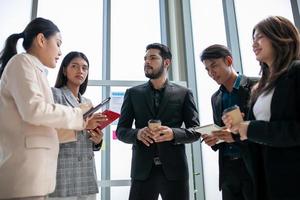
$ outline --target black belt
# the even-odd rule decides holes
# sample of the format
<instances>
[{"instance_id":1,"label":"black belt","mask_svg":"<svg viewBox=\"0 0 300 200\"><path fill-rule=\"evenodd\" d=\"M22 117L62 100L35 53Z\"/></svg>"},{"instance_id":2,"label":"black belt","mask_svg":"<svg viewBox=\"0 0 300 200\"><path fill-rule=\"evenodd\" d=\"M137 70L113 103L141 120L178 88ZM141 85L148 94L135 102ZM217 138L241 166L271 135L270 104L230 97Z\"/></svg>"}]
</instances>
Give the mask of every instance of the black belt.
<instances>
[{"instance_id":1,"label":"black belt","mask_svg":"<svg viewBox=\"0 0 300 200\"><path fill-rule=\"evenodd\" d=\"M238 156L224 156L224 159L227 160L233 161L234 160L238 160L242 158Z\"/></svg>"}]
</instances>

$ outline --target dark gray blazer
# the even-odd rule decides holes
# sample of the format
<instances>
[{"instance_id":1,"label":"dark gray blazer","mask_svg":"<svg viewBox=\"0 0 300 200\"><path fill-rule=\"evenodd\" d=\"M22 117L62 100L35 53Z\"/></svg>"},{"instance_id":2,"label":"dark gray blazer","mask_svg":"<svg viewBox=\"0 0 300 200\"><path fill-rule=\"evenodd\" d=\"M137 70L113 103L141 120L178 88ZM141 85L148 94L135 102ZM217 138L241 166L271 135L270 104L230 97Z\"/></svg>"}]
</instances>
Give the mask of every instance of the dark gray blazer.
<instances>
[{"instance_id":1,"label":"dark gray blazer","mask_svg":"<svg viewBox=\"0 0 300 200\"><path fill-rule=\"evenodd\" d=\"M58 158L58 162L56 184L56 188L54 192L49 197L61 197L76 196L92 194L98 193L97 179L95 165L93 148L96 146L89 140L88 135L85 130L83 131L76 131L77 141L75 142L64 143L60 144L60 149ZM73 107L78 107L79 105L76 99L71 92L66 86L62 88L52 88L55 103L57 103ZM81 103L90 103L90 100L83 97L84 96L79 96Z\"/></svg>"},{"instance_id":2,"label":"dark gray blazer","mask_svg":"<svg viewBox=\"0 0 300 200\"><path fill-rule=\"evenodd\" d=\"M174 133L174 140L167 142L157 143L158 153L163 164L162 166L167 178L171 180L183 180L188 178L188 169L184 143L190 143L199 139L200 135L186 128L192 127L199 126L198 112L193 97L192 92L187 88L168 82L165 88L164 96L162 98L157 117L155 114L152 99L153 101L152 91L148 82L144 84L128 89L125 94L117 129L117 135L118 139L124 142L132 144L132 160L131 175L132 179L140 180L144 180L148 177L153 164L154 150L153 144L148 147L138 140L137 139L137 134L139 129L146 127L149 119L157 118L161 120L162 124L171 128ZM181 128L184 122L185 128ZM135 128L132 127L134 121Z\"/></svg>"}]
</instances>

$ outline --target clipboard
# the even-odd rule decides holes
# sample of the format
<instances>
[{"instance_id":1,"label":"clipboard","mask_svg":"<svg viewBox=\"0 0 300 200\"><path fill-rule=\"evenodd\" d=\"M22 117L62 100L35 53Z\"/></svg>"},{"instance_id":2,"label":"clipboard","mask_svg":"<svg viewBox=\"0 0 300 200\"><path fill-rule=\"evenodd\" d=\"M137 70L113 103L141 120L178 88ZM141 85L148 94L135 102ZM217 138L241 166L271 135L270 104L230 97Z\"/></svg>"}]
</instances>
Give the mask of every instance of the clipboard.
<instances>
[{"instance_id":1,"label":"clipboard","mask_svg":"<svg viewBox=\"0 0 300 200\"><path fill-rule=\"evenodd\" d=\"M102 130L103 129L114 121L120 117L120 114L110 110L106 110L101 113L104 115L106 115L108 120L106 121L101 122L100 125L99 125L96 127Z\"/></svg>"},{"instance_id":2,"label":"clipboard","mask_svg":"<svg viewBox=\"0 0 300 200\"><path fill-rule=\"evenodd\" d=\"M104 99L101 103L94 107L93 107L83 114L83 118L85 119L90 116L98 110L105 105L110 101L111 97L107 97L109 98Z\"/></svg>"},{"instance_id":3,"label":"clipboard","mask_svg":"<svg viewBox=\"0 0 300 200\"><path fill-rule=\"evenodd\" d=\"M201 134L211 134L213 130L214 131L222 130L222 127L217 126L219 125L213 124L208 124L210 125L200 126L194 128L195 132L197 132Z\"/></svg>"},{"instance_id":4,"label":"clipboard","mask_svg":"<svg viewBox=\"0 0 300 200\"><path fill-rule=\"evenodd\" d=\"M213 131L216 131L221 130L225 127L221 127L215 124L210 124L208 125L195 127L194 130L196 132L202 135L203 134L210 134L208 135L212 134ZM219 140L215 143L218 144L224 142L224 140ZM205 140L203 139L202 138L201 143Z\"/></svg>"}]
</instances>

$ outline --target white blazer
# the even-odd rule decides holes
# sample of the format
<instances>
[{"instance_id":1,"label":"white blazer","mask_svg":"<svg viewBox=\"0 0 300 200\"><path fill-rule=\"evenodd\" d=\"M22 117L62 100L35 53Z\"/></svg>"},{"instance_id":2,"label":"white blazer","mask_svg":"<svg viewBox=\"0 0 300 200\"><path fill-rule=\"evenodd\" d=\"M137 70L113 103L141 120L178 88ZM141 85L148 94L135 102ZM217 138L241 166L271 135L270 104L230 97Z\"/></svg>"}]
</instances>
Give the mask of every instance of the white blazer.
<instances>
[{"instance_id":1,"label":"white blazer","mask_svg":"<svg viewBox=\"0 0 300 200\"><path fill-rule=\"evenodd\" d=\"M8 63L2 76L0 87L0 133L2 152L7 152L5 158L0 167L0 199L34 196L44 196L54 191L56 176L57 161L59 146L58 138L55 128L60 128L80 130L84 129L84 124L81 108L72 108L54 103L50 87L45 72L45 66L35 57L26 53L13 56Z\"/></svg>"}]
</instances>

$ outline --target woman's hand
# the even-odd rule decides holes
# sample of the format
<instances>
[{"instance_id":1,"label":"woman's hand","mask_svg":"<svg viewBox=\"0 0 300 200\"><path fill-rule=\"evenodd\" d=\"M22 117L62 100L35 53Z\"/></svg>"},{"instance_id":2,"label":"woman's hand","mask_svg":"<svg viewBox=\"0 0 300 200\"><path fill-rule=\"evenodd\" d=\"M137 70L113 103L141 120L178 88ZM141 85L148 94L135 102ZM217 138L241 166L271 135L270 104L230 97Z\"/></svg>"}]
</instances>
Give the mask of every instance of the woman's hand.
<instances>
[{"instance_id":1,"label":"woman's hand","mask_svg":"<svg viewBox=\"0 0 300 200\"><path fill-rule=\"evenodd\" d=\"M86 129L94 129L102 122L108 120L106 115L104 115L100 113L97 113L93 114L90 118L89 116L86 120Z\"/></svg>"},{"instance_id":2,"label":"woman's hand","mask_svg":"<svg viewBox=\"0 0 300 200\"><path fill-rule=\"evenodd\" d=\"M239 132L239 128L241 123L235 124L233 124L233 118L228 114L223 114L222 119L222 120L228 130L229 129L232 133L237 134ZM241 114L243 118L245 114L243 113L241 113Z\"/></svg>"},{"instance_id":3,"label":"woman's hand","mask_svg":"<svg viewBox=\"0 0 300 200\"><path fill-rule=\"evenodd\" d=\"M231 133L228 129L221 129L223 130L216 131L212 131L212 135L216 136L219 140L223 140L228 143L230 143L234 142L234 140Z\"/></svg>"},{"instance_id":4,"label":"woman's hand","mask_svg":"<svg viewBox=\"0 0 300 200\"><path fill-rule=\"evenodd\" d=\"M241 140L245 140L249 138L247 136L248 128L250 121L244 121L246 122L242 122L239 127L239 131L240 137Z\"/></svg>"},{"instance_id":5,"label":"woman's hand","mask_svg":"<svg viewBox=\"0 0 300 200\"><path fill-rule=\"evenodd\" d=\"M93 130L88 130L89 135L91 136L88 138L96 144L98 144L102 141L103 137L103 132L98 128L97 128Z\"/></svg>"},{"instance_id":6,"label":"woman's hand","mask_svg":"<svg viewBox=\"0 0 300 200\"><path fill-rule=\"evenodd\" d=\"M216 145L216 144L218 141L219 140L218 137L212 134L203 134L200 136L204 139L201 140L201 144L203 141L209 146L213 146Z\"/></svg>"},{"instance_id":7,"label":"woman's hand","mask_svg":"<svg viewBox=\"0 0 300 200\"><path fill-rule=\"evenodd\" d=\"M242 140L246 140L248 138L247 136L248 126L250 122L251 121L244 121L238 124L233 126L232 123L232 118L228 115L224 114L222 117L223 122L228 129L232 132L235 133L239 133L241 141Z\"/></svg>"}]
</instances>

